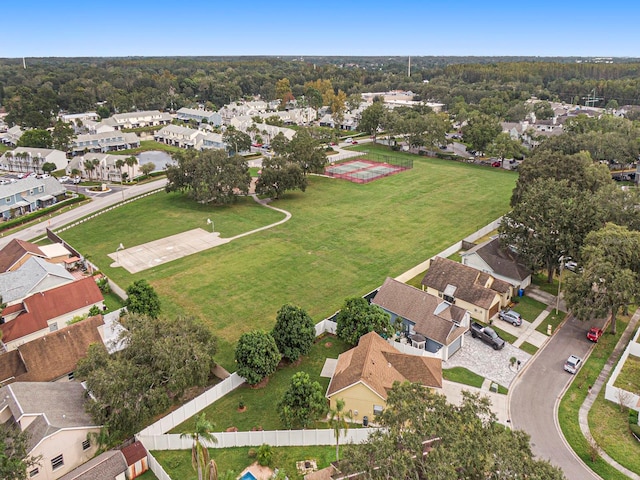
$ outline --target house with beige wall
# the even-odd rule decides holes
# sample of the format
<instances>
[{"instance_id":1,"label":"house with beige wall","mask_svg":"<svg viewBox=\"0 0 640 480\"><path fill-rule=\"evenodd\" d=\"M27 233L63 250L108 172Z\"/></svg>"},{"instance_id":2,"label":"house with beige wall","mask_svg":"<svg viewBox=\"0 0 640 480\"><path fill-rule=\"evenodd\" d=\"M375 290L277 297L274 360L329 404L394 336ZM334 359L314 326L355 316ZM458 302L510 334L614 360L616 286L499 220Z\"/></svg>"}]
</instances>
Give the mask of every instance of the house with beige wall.
<instances>
[{"instance_id":1,"label":"house with beige wall","mask_svg":"<svg viewBox=\"0 0 640 480\"><path fill-rule=\"evenodd\" d=\"M27 473L28 478L35 478L39 480L55 480L92 458L97 450L97 445L89 439L89 433L99 433L100 425L96 425L84 409L86 394L84 387L78 382L18 382L0 388L0 424L15 424L30 436L27 450L29 456L36 457L41 456L38 466L31 467Z\"/></svg>"},{"instance_id":2,"label":"house with beige wall","mask_svg":"<svg viewBox=\"0 0 640 480\"><path fill-rule=\"evenodd\" d=\"M421 283L424 290L430 294L439 297L451 304L470 311L471 317L486 323L502 309L510 304L514 288L510 283L496 278L487 273L448 259L436 256L432 258L427 271Z\"/></svg>"},{"instance_id":3,"label":"house with beige wall","mask_svg":"<svg viewBox=\"0 0 640 480\"><path fill-rule=\"evenodd\" d=\"M419 383L429 388L442 388L442 363L440 359L404 354L399 352L376 332L370 332L360 338L358 345L339 356L326 395L330 402L330 408L335 408L337 400L344 400L346 411L351 411L355 420L360 422L366 415L369 421L374 421L374 417L382 412L386 406L387 394L395 382L408 382Z\"/></svg>"},{"instance_id":4,"label":"house with beige wall","mask_svg":"<svg viewBox=\"0 0 640 480\"><path fill-rule=\"evenodd\" d=\"M469 266L481 271L489 274L496 278L507 282L514 286L515 291L526 288L531 284L532 270L526 267L521 261L516 253L507 247L500 246L500 238L496 237L477 245L461 254L461 260L463 265Z\"/></svg>"}]
</instances>

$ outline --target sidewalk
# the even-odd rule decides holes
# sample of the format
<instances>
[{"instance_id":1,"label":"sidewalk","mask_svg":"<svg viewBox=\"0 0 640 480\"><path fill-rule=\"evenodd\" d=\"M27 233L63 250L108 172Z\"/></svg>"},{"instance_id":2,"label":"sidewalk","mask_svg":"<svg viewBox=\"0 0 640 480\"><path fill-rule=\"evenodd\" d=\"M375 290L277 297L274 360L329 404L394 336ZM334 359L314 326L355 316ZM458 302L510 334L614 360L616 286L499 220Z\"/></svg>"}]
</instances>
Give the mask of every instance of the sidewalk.
<instances>
[{"instance_id":1,"label":"sidewalk","mask_svg":"<svg viewBox=\"0 0 640 480\"><path fill-rule=\"evenodd\" d=\"M638 309L633 316L619 340L610 356L580 408L579 413L579 423L581 430L587 441L592 442L594 441L589 429L588 420L588 414L595 400L604 386L605 386L611 372L635 331L637 325L640 320L640 309ZM631 471L614 460L605 452L600 450L599 455L609 464L625 475L634 480L640 480L640 475Z\"/></svg>"}]
</instances>

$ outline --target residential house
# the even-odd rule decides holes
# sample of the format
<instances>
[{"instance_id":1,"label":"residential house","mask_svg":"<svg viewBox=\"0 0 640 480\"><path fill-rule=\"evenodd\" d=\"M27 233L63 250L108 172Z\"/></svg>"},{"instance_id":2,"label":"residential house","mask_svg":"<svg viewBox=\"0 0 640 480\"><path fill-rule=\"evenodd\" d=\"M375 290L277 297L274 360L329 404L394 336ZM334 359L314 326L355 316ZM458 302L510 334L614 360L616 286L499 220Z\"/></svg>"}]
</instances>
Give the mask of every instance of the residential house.
<instances>
[{"instance_id":1,"label":"residential house","mask_svg":"<svg viewBox=\"0 0 640 480\"><path fill-rule=\"evenodd\" d=\"M216 112L213 112L202 109L195 109L184 107L175 112L177 119L187 122L192 121L199 123L206 123L215 126L220 126L222 123L222 118L220 114Z\"/></svg>"},{"instance_id":2,"label":"residential house","mask_svg":"<svg viewBox=\"0 0 640 480\"><path fill-rule=\"evenodd\" d=\"M426 292L388 277L370 303L377 305L390 314L392 323L399 319L402 323L403 331L413 347L420 348L433 353L438 353L444 362L464 345L464 333L469 330L470 320L470 313L465 309L447 302Z\"/></svg>"},{"instance_id":3,"label":"residential house","mask_svg":"<svg viewBox=\"0 0 640 480\"><path fill-rule=\"evenodd\" d=\"M19 268L0 274L0 294L4 303L8 306L20 303L28 296L54 288L75 281L73 275L60 265L49 263L44 259L37 256L33 256L24 262Z\"/></svg>"},{"instance_id":4,"label":"residential house","mask_svg":"<svg viewBox=\"0 0 640 480\"><path fill-rule=\"evenodd\" d=\"M220 134L211 132L206 134L202 139L201 137L200 150L209 149L226 149L226 144L223 140L223 136Z\"/></svg>"},{"instance_id":5,"label":"residential house","mask_svg":"<svg viewBox=\"0 0 640 480\"><path fill-rule=\"evenodd\" d=\"M127 473L127 467L124 455L120 450L109 450L92 459L59 478L59 480L127 480L126 471Z\"/></svg>"},{"instance_id":6,"label":"residential house","mask_svg":"<svg viewBox=\"0 0 640 480\"><path fill-rule=\"evenodd\" d=\"M526 267L520 260L517 254L509 248L501 246L499 236L475 246L461 255L463 264L489 274L496 278L507 282L514 286L514 291L528 287L531 283L532 270Z\"/></svg>"},{"instance_id":7,"label":"residential house","mask_svg":"<svg viewBox=\"0 0 640 480\"><path fill-rule=\"evenodd\" d=\"M479 271L473 268L448 259L436 256L432 258L428 269L421 283L424 289L432 295L437 296L450 303L469 311L472 317L483 322L488 322L500 309L510 304L513 293L513 286L508 282L498 279L487 273Z\"/></svg>"},{"instance_id":8,"label":"residential house","mask_svg":"<svg viewBox=\"0 0 640 480\"><path fill-rule=\"evenodd\" d=\"M66 266L70 263L69 260L73 258L72 262L78 259L73 257L73 253L68 250L63 244L59 243L41 246L18 239L13 239L0 250L0 274L10 271L14 271L21 267L28 259L35 256L43 259L50 263Z\"/></svg>"},{"instance_id":9,"label":"residential house","mask_svg":"<svg viewBox=\"0 0 640 480\"><path fill-rule=\"evenodd\" d=\"M124 163L130 156L122 155L116 155L105 153L85 153L84 155L75 157L70 161L66 169L66 174L71 175L74 170L79 170L82 177L100 181L111 182L122 182L122 173L126 172L130 179L140 175L140 169L138 163L132 165L131 167L125 164L118 169L117 163L119 159ZM90 161L92 168L88 168L85 162Z\"/></svg>"},{"instance_id":10,"label":"residential house","mask_svg":"<svg viewBox=\"0 0 640 480\"><path fill-rule=\"evenodd\" d=\"M4 185L0 185L0 216L5 220L23 215L52 205L66 198L66 188L61 185L56 178L52 177L37 179L38 178L29 177Z\"/></svg>"},{"instance_id":11,"label":"residential house","mask_svg":"<svg viewBox=\"0 0 640 480\"><path fill-rule=\"evenodd\" d=\"M130 480L137 478L149 469L148 462L148 455L144 445L139 441L137 441L132 444L122 448L122 453L125 458L127 466L127 478Z\"/></svg>"},{"instance_id":12,"label":"residential house","mask_svg":"<svg viewBox=\"0 0 640 480\"><path fill-rule=\"evenodd\" d=\"M153 110L151 111L142 111L122 113L115 114L107 119L103 120L103 123L113 126L117 130L139 128L151 126L169 125L174 118L168 113L161 112L157 110Z\"/></svg>"},{"instance_id":13,"label":"residential house","mask_svg":"<svg viewBox=\"0 0 640 480\"><path fill-rule=\"evenodd\" d=\"M232 119L239 116L256 116L277 108L277 104L275 107L271 107L267 102L261 101L252 101L250 102L233 102L221 108L218 112L222 119L223 124L228 125L231 120Z\"/></svg>"},{"instance_id":14,"label":"residential house","mask_svg":"<svg viewBox=\"0 0 640 480\"><path fill-rule=\"evenodd\" d=\"M177 125L167 125L155 133L154 136L155 141L186 149L199 149L202 139L206 134L206 133L197 129L194 129Z\"/></svg>"},{"instance_id":15,"label":"residential house","mask_svg":"<svg viewBox=\"0 0 640 480\"><path fill-rule=\"evenodd\" d=\"M88 349L91 344L103 344L101 329L105 326L101 314L84 320L20 345L10 351L0 354L0 386L16 382L36 382L69 381L74 380L74 375L79 359L86 357Z\"/></svg>"},{"instance_id":16,"label":"residential house","mask_svg":"<svg viewBox=\"0 0 640 480\"><path fill-rule=\"evenodd\" d=\"M375 332L371 332L361 337L357 346L339 355L326 395L330 402L330 407L335 408L337 399L345 401L345 410L350 411L358 421L367 416L370 421L384 410L388 392L396 381L401 383L407 381L421 384L430 388L442 388L442 363L440 359L404 354L399 352Z\"/></svg>"},{"instance_id":17,"label":"residential house","mask_svg":"<svg viewBox=\"0 0 640 480\"><path fill-rule=\"evenodd\" d=\"M100 121L100 116L95 112L82 112L84 113L66 114L61 114L59 117L60 120L66 123L74 123L72 124L84 123L88 121Z\"/></svg>"},{"instance_id":18,"label":"residential house","mask_svg":"<svg viewBox=\"0 0 640 480\"><path fill-rule=\"evenodd\" d=\"M0 137L0 142L6 145L15 147L24 132L18 125L14 125L16 126L11 127L4 133Z\"/></svg>"},{"instance_id":19,"label":"residential house","mask_svg":"<svg viewBox=\"0 0 640 480\"><path fill-rule=\"evenodd\" d=\"M12 350L25 343L62 328L75 318L86 316L92 307L96 306L102 311L104 310L103 297L93 277L88 277L34 294L26 298L22 302L5 307L1 315L4 322L0 326L2 333L2 340L7 351Z\"/></svg>"},{"instance_id":20,"label":"residential house","mask_svg":"<svg viewBox=\"0 0 640 480\"><path fill-rule=\"evenodd\" d=\"M84 409L84 403L88 401L84 387L78 382L18 382L0 388L0 423L14 425L28 434L27 456L40 457L39 465L30 468L27 474L28 478L47 480L58 479L75 468L91 459L97 451L97 445L90 440L90 433L99 433L100 425L96 425Z\"/></svg>"},{"instance_id":21,"label":"residential house","mask_svg":"<svg viewBox=\"0 0 640 480\"><path fill-rule=\"evenodd\" d=\"M112 151L116 151L136 148L140 146L140 138L134 133L126 133L113 130L115 131L92 134L80 134L75 139L72 148L73 156L85 153L107 153Z\"/></svg>"},{"instance_id":22,"label":"residential house","mask_svg":"<svg viewBox=\"0 0 640 480\"><path fill-rule=\"evenodd\" d=\"M59 150L51 149L27 147L18 147L15 149L4 153L0 159L0 169L8 171L44 173L41 167L46 163L52 163L56 166L55 170L60 170L65 168L68 162L65 152Z\"/></svg>"},{"instance_id":23,"label":"residential house","mask_svg":"<svg viewBox=\"0 0 640 480\"><path fill-rule=\"evenodd\" d=\"M270 143L273 138L279 133L283 134L287 140L291 140L295 136L296 131L290 128L271 125L264 123L256 123L252 117L246 116L239 116L230 120L229 125L233 126L237 129L246 133L251 136L253 142L257 141L257 137L260 136L262 140L262 143Z\"/></svg>"},{"instance_id":24,"label":"residential house","mask_svg":"<svg viewBox=\"0 0 640 480\"><path fill-rule=\"evenodd\" d=\"M615 404L621 408L626 407L640 413L640 390L637 383L628 381L624 381L619 378L624 369L624 375L629 379L636 375L632 372L636 372L640 363L640 330L636 330L634 335L629 342L620 356L606 384L605 391L605 399ZM640 418L636 421L640 426Z\"/></svg>"}]
</instances>

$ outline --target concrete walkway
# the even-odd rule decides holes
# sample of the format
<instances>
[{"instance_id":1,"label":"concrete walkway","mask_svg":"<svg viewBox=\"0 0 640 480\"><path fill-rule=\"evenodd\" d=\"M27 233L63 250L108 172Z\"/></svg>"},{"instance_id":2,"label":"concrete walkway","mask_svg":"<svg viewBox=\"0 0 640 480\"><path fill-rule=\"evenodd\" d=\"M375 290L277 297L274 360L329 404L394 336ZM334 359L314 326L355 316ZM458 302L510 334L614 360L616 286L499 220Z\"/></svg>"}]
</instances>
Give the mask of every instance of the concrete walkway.
<instances>
[{"instance_id":1,"label":"concrete walkway","mask_svg":"<svg viewBox=\"0 0 640 480\"><path fill-rule=\"evenodd\" d=\"M536 319L531 323L524 321L522 327L514 327L510 324L508 324L511 328L500 327L505 330L519 337L513 343L514 346L519 348L522 344L526 342L535 346L541 348L548 339L547 335L536 330L546 319L550 313L555 308L551 305L548 305L546 309L540 313ZM524 330L517 333L512 331L519 328Z\"/></svg>"},{"instance_id":2,"label":"concrete walkway","mask_svg":"<svg viewBox=\"0 0 640 480\"><path fill-rule=\"evenodd\" d=\"M582 432L588 442L594 442L588 423L588 415L590 410L603 387L605 386L612 370L615 366L634 333L637 325L640 320L640 309L638 309L633 316L619 340L617 344L580 408L579 411L579 424ZM600 449L599 456L612 466L625 475L634 480L640 480L640 475L619 464L605 452Z\"/></svg>"}]
</instances>

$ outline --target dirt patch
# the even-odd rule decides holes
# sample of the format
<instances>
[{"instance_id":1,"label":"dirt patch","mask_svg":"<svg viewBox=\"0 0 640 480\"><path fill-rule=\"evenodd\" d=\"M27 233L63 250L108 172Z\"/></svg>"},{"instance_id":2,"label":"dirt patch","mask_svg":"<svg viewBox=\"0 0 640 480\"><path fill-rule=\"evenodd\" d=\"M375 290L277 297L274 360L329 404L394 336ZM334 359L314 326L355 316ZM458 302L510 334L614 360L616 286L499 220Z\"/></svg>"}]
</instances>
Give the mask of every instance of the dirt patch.
<instances>
[{"instance_id":1,"label":"dirt patch","mask_svg":"<svg viewBox=\"0 0 640 480\"><path fill-rule=\"evenodd\" d=\"M325 342L324 346L327 348L331 348L333 344L331 343L333 342L328 342L330 341L326 342Z\"/></svg>"},{"instance_id":2,"label":"dirt patch","mask_svg":"<svg viewBox=\"0 0 640 480\"><path fill-rule=\"evenodd\" d=\"M250 385L249 388L254 389L259 389L263 388L267 385L269 381L269 377L265 377L265 378L256 384L254 385Z\"/></svg>"}]
</instances>

